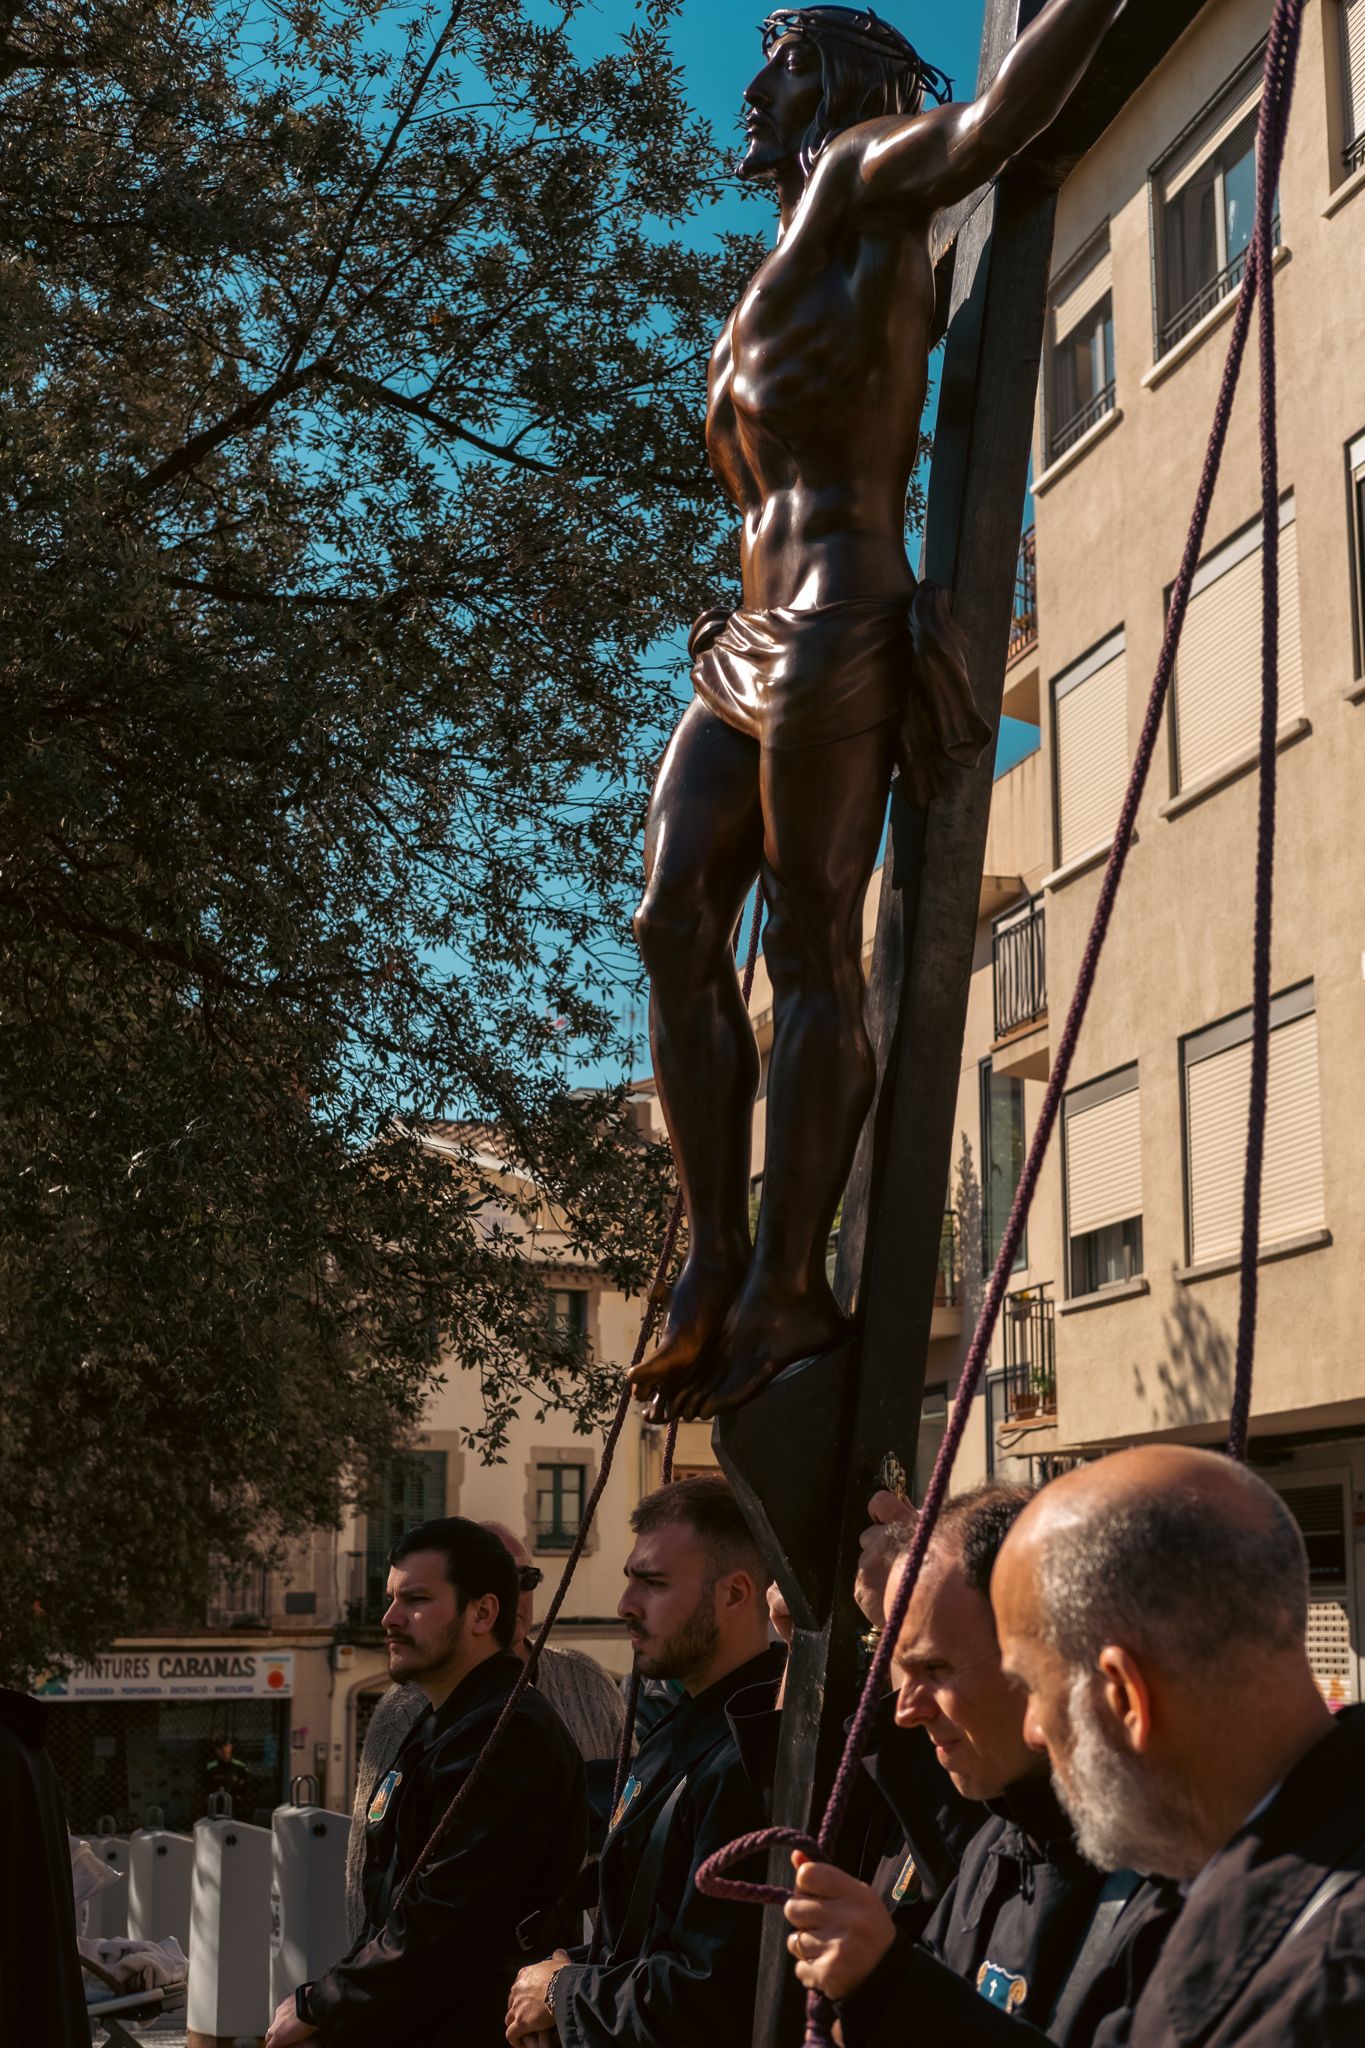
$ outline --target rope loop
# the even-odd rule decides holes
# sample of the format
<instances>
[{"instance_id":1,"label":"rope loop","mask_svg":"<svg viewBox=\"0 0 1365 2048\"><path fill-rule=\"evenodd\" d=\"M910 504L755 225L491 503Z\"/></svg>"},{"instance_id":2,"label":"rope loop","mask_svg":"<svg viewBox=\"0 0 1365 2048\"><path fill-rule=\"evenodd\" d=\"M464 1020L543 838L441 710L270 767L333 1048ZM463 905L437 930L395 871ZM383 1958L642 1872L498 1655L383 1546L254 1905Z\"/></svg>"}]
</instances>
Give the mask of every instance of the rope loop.
<instances>
[{"instance_id":1,"label":"rope loop","mask_svg":"<svg viewBox=\"0 0 1365 2048\"><path fill-rule=\"evenodd\" d=\"M792 1888L729 1877L727 1873L735 1864L772 1849L785 1847L800 1850L812 1861L824 1862L829 1860L819 1842L802 1831L783 1827L771 1827L743 1835L714 1853L699 1866L694 1881L697 1889L706 1896L765 1905L784 1905L794 1894Z\"/></svg>"}]
</instances>

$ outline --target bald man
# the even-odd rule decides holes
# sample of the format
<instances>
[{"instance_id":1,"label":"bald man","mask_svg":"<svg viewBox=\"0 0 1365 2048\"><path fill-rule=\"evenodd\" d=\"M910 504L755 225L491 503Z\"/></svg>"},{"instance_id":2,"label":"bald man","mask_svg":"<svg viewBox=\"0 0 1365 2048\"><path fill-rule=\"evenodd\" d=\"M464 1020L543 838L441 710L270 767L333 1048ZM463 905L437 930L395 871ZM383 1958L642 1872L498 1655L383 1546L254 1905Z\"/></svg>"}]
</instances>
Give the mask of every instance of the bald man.
<instances>
[{"instance_id":1,"label":"bald man","mask_svg":"<svg viewBox=\"0 0 1365 2048\"><path fill-rule=\"evenodd\" d=\"M1333 1719L1320 1696L1305 1652L1309 1570L1301 1534L1282 1500L1253 1473L1212 1452L1155 1445L1117 1454L1054 1481L1020 1517L1000 1553L991 1587L1004 1665L1026 1691L1025 1737L1050 1763L1085 1854L1106 1868L1124 1864L1180 1881L1186 1903L1127 2024L1098 2034L1097 2044L1144 2048L1282 2048L1288 2043L1340 2048L1365 2042L1365 1707L1348 1707Z\"/></svg>"},{"instance_id":2,"label":"bald man","mask_svg":"<svg viewBox=\"0 0 1365 2048\"><path fill-rule=\"evenodd\" d=\"M997 1555L1031 1496L1023 1489L990 1483L948 1501L935 1532L897 1644L894 1668L899 1686L892 1743L928 1740L943 1772L960 1796L984 1802L989 1815L962 1855L961 1869L918 1942L911 1939L875 1889L830 1864L798 1863L795 1894L785 1908L798 1978L837 2002L844 2048L903 2048L911 2039L934 2039L960 2048L1025 2048L1029 2040L1090 2048L1100 2023L1127 2003L1130 1983L1170 1923L1166 1903L1129 1873L1111 1885L1082 1855L1050 1785L1043 1757L1024 1740L1022 1699L1002 1668L988 1592ZM915 1815L905 1814L907 1836L915 1841Z\"/></svg>"}]
</instances>

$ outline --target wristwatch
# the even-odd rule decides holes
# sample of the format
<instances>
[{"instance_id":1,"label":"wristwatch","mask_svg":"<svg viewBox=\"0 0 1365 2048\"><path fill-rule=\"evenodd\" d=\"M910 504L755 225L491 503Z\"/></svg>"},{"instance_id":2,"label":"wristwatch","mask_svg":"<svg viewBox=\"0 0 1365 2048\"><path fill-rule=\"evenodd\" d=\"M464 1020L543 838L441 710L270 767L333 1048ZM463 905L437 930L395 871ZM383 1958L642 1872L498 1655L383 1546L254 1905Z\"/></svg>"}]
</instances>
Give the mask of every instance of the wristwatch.
<instances>
[{"instance_id":1,"label":"wristwatch","mask_svg":"<svg viewBox=\"0 0 1365 2048\"><path fill-rule=\"evenodd\" d=\"M303 2023L311 2026L315 2024L312 2019L310 2004L310 1995L314 1985L310 1981L297 1987L295 1994L295 2005L296 2017Z\"/></svg>"}]
</instances>

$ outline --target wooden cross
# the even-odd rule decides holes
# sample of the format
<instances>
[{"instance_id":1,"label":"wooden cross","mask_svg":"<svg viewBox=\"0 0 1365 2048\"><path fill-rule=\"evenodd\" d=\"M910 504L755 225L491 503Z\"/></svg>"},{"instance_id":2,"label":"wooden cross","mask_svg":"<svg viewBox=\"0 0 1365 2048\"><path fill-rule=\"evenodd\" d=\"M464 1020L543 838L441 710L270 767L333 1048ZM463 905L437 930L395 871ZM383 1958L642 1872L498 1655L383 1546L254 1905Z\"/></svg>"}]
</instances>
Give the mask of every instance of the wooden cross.
<instances>
[{"instance_id":1,"label":"wooden cross","mask_svg":"<svg viewBox=\"0 0 1365 2048\"><path fill-rule=\"evenodd\" d=\"M927 812L916 812L894 793L867 1004L880 1083L845 1197L835 1292L855 1314L857 1337L844 1351L791 1368L754 1403L716 1422L715 1451L761 1539L796 1620L772 1817L776 1824L816 1833L855 1698L863 1621L851 1597L866 1506L888 1453L911 1466L918 1434L994 771L993 747L975 772L960 772ZM1057 189L1199 13L1202 0L1132 0L1056 124L986 193L943 221L938 278L947 329L924 546L924 575L949 588L968 643L974 691L983 715L998 728L1040 365ZM754 2030L754 2048L785 2048L802 2040L801 1997L785 1947L785 1922L767 1914ZM988 0L978 86L983 91L1044 0ZM774 1857L773 1882L790 1882L786 1853Z\"/></svg>"}]
</instances>

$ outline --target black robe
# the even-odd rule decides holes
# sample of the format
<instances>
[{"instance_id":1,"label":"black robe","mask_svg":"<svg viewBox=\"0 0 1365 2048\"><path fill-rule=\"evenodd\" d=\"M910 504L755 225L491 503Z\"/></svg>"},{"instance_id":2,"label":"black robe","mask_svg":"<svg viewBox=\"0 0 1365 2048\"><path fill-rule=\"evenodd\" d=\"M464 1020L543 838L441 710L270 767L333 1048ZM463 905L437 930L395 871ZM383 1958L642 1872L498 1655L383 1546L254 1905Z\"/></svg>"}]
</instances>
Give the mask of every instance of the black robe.
<instances>
[{"instance_id":1,"label":"black robe","mask_svg":"<svg viewBox=\"0 0 1365 2048\"><path fill-rule=\"evenodd\" d=\"M90 2029L77 1950L69 1839L61 1795L45 1742L49 1708L43 1701L0 1689L0 1807L4 1828L4 1852L0 1860L0 2048L89 2048Z\"/></svg>"},{"instance_id":2,"label":"black robe","mask_svg":"<svg viewBox=\"0 0 1365 2048\"><path fill-rule=\"evenodd\" d=\"M1365 1705L1342 1709L1332 1728L1291 1771L1268 1806L1243 1828L1195 1881L1176 1925L1130 2019L1112 2022L1097 2038L1103 2048L1233 2048L1359 2048L1365 2041Z\"/></svg>"},{"instance_id":3,"label":"black robe","mask_svg":"<svg viewBox=\"0 0 1365 2048\"><path fill-rule=\"evenodd\" d=\"M683 1701L647 1736L638 1753L631 1780L600 1859L602 1964L591 1965L581 1948L555 1980L554 2013L560 2039L569 2048L599 2048L622 2043L644 2048L750 2048L762 1919L760 1909L706 1897L692 1883L696 1868L716 1849L765 1825L763 1805L744 1768L725 1716L734 1692L780 1674L785 1653L772 1648L697 1696ZM655 1821L682 1777L687 1786L673 1814L647 1924L634 1953L619 1953Z\"/></svg>"},{"instance_id":4,"label":"black robe","mask_svg":"<svg viewBox=\"0 0 1365 2048\"><path fill-rule=\"evenodd\" d=\"M544 1697L532 1687L525 1692L467 1806L399 1908L391 1900L473 1767L522 1668L516 1656L503 1652L477 1666L439 1709L424 1716L408 1734L370 1804L362 1884L367 1926L349 1954L309 1989L302 2007L328 2048L393 2048L420 2042L432 2048L500 2048L510 1987L519 1967L543 1958L558 1938L552 1923L540 1926L529 1949L519 1949L518 1930L531 1916L548 1915L571 1891L584 1854L588 1832L583 1764L577 1747Z\"/></svg>"}]
</instances>

